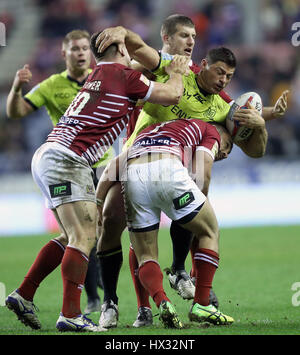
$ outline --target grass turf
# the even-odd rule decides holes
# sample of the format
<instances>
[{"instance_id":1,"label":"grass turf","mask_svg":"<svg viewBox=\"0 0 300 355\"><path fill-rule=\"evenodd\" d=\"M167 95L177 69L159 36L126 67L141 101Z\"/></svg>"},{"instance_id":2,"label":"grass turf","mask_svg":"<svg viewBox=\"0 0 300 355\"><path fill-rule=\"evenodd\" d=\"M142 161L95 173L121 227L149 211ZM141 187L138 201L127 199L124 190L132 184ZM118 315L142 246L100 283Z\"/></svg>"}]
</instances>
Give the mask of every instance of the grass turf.
<instances>
[{"instance_id":1,"label":"grass turf","mask_svg":"<svg viewBox=\"0 0 300 355\"><path fill-rule=\"evenodd\" d=\"M220 252L220 265L214 280L214 289L220 301L220 310L234 318L236 322L231 326L222 327L201 325L188 322L188 312L192 301L183 301L169 285L165 276L164 285L167 294L174 304L185 326L182 330L164 329L157 316L152 327L137 329L132 327L136 314L136 300L133 288L128 265L128 252L129 242L127 232L123 236L123 251L124 261L120 276L118 288L120 317L118 328L110 330L102 335L123 335L127 336L146 335L188 336L205 335L291 335L300 334L300 320L299 309L292 303L292 297L297 298L296 292L291 289L293 284L300 281L299 268L300 240L300 226L277 227L260 227L225 229L221 229ZM35 302L40 311L38 316L42 324L42 330L34 331L20 323L14 314L4 307L0 307L0 335L58 335L55 325L61 308L62 298L62 285L59 268L45 279L36 293ZM18 287L38 252L51 236L32 236L30 237L7 237L0 238L0 281L6 286L6 295ZM162 269L170 266L172 257L171 241L167 230L161 230L159 239L160 263ZM86 304L86 295L84 290L82 296L82 310ZM99 314L95 313L90 317L98 323ZM190 256L187 257L186 268L190 268ZM158 313L155 305L152 301L154 315ZM99 295L103 297L103 291L99 289Z\"/></svg>"}]
</instances>

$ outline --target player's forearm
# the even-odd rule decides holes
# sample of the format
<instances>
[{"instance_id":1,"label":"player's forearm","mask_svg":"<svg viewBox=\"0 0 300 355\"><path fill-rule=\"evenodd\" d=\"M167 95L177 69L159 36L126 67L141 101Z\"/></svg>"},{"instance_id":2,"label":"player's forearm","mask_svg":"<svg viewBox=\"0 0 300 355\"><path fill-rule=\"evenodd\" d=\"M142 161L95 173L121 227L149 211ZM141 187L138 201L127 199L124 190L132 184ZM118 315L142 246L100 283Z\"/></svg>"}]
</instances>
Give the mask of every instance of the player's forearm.
<instances>
[{"instance_id":1,"label":"player's forearm","mask_svg":"<svg viewBox=\"0 0 300 355\"><path fill-rule=\"evenodd\" d=\"M138 34L130 30L123 28L126 32L125 37L125 44L129 54L130 54L131 58L143 65L147 70L152 70L158 66L160 58L158 52L153 48L147 45Z\"/></svg>"},{"instance_id":2,"label":"player's forearm","mask_svg":"<svg viewBox=\"0 0 300 355\"><path fill-rule=\"evenodd\" d=\"M251 136L247 140L242 142L239 144L240 148L244 151L245 154L252 158L261 158L265 154L267 143L268 136L267 131L265 127L261 127L254 129L254 130Z\"/></svg>"},{"instance_id":3,"label":"player's forearm","mask_svg":"<svg viewBox=\"0 0 300 355\"><path fill-rule=\"evenodd\" d=\"M278 117L274 112L274 108L272 107L264 107L262 111L262 117L263 117L265 121L269 121L274 119Z\"/></svg>"},{"instance_id":4,"label":"player's forearm","mask_svg":"<svg viewBox=\"0 0 300 355\"><path fill-rule=\"evenodd\" d=\"M118 156L113 159L108 163L99 180L97 185L96 192L96 198L104 201L109 190L116 182L121 180L123 174L126 174L127 168L127 151L124 151Z\"/></svg>"},{"instance_id":5,"label":"player's forearm","mask_svg":"<svg viewBox=\"0 0 300 355\"><path fill-rule=\"evenodd\" d=\"M12 87L9 94L7 99L6 108L7 116L11 118L20 118L26 116L30 111L29 105L26 103L22 96L22 92L21 89L17 90L16 91L14 87Z\"/></svg>"},{"instance_id":6,"label":"player's forearm","mask_svg":"<svg viewBox=\"0 0 300 355\"><path fill-rule=\"evenodd\" d=\"M182 75L177 73L171 73L169 80L165 83L154 82L154 87L151 95L148 101L155 104L166 105L173 105L178 104L183 94L183 86Z\"/></svg>"},{"instance_id":7,"label":"player's forearm","mask_svg":"<svg viewBox=\"0 0 300 355\"><path fill-rule=\"evenodd\" d=\"M178 73L171 73L167 82L166 83L168 86L167 90L173 91L174 95L174 99L178 102L176 102L177 104L180 100L183 94L184 90L184 85L182 77L182 75Z\"/></svg>"},{"instance_id":8,"label":"player's forearm","mask_svg":"<svg viewBox=\"0 0 300 355\"><path fill-rule=\"evenodd\" d=\"M113 164L109 163L106 167L101 176L98 182L96 190L96 198L99 200L104 201L109 190L112 186L117 180L117 171L112 169L114 168ZM113 162L115 161L114 159Z\"/></svg>"}]
</instances>

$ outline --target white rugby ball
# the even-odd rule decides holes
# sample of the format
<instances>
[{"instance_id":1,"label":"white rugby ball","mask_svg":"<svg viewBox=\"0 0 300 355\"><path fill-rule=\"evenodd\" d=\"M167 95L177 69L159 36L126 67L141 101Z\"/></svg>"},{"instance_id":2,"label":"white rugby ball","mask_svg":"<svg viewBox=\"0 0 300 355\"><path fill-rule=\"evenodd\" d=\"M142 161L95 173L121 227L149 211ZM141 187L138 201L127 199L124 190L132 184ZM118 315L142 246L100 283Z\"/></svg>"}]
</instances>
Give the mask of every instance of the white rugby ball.
<instances>
[{"instance_id":1,"label":"white rugby ball","mask_svg":"<svg viewBox=\"0 0 300 355\"><path fill-rule=\"evenodd\" d=\"M244 140L248 138L252 133L254 129L244 126L240 126L238 122L233 120L233 115L235 111L241 108L247 108L247 102L250 102L253 107L262 115L262 102L261 98L257 93L253 92L248 92L243 94L236 99L232 105L230 110L226 118L226 127L232 137L234 142L239 142Z\"/></svg>"}]
</instances>

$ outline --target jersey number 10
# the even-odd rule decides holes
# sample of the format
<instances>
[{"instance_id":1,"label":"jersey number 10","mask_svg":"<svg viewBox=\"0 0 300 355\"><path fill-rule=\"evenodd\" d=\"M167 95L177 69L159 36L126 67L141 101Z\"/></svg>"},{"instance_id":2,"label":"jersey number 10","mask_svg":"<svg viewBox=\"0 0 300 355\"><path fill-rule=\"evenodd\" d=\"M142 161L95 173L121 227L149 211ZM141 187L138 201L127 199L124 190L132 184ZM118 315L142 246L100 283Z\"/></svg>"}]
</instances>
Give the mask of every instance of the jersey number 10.
<instances>
[{"instance_id":1,"label":"jersey number 10","mask_svg":"<svg viewBox=\"0 0 300 355\"><path fill-rule=\"evenodd\" d=\"M90 94L87 92L79 92L73 100L69 107L68 108L64 116L77 116L82 110L89 100L90 98Z\"/></svg>"}]
</instances>

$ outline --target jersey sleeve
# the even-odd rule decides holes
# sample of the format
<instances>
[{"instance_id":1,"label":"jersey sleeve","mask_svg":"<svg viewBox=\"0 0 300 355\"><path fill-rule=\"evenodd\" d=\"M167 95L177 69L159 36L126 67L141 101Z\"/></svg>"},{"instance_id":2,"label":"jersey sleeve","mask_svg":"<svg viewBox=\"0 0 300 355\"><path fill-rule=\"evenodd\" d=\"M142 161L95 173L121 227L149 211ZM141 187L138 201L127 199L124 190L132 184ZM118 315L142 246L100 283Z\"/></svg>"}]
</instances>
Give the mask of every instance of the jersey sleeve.
<instances>
[{"instance_id":1,"label":"jersey sleeve","mask_svg":"<svg viewBox=\"0 0 300 355\"><path fill-rule=\"evenodd\" d=\"M131 98L135 100L141 99L145 101L147 101L151 95L153 87L153 82L146 78L144 75L137 71L130 69L131 70L126 70L126 89L127 95Z\"/></svg>"},{"instance_id":2,"label":"jersey sleeve","mask_svg":"<svg viewBox=\"0 0 300 355\"><path fill-rule=\"evenodd\" d=\"M206 129L200 144L197 146L196 150L199 151L199 150L207 152L212 158L214 161L219 150L220 144L220 136L216 128L210 125L207 125Z\"/></svg>"},{"instance_id":3,"label":"jersey sleeve","mask_svg":"<svg viewBox=\"0 0 300 355\"><path fill-rule=\"evenodd\" d=\"M43 82L42 82L33 87L24 97L24 98L33 108L37 109L46 104L46 100L45 91L47 85L45 81Z\"/></svg>"}]
</instances>

